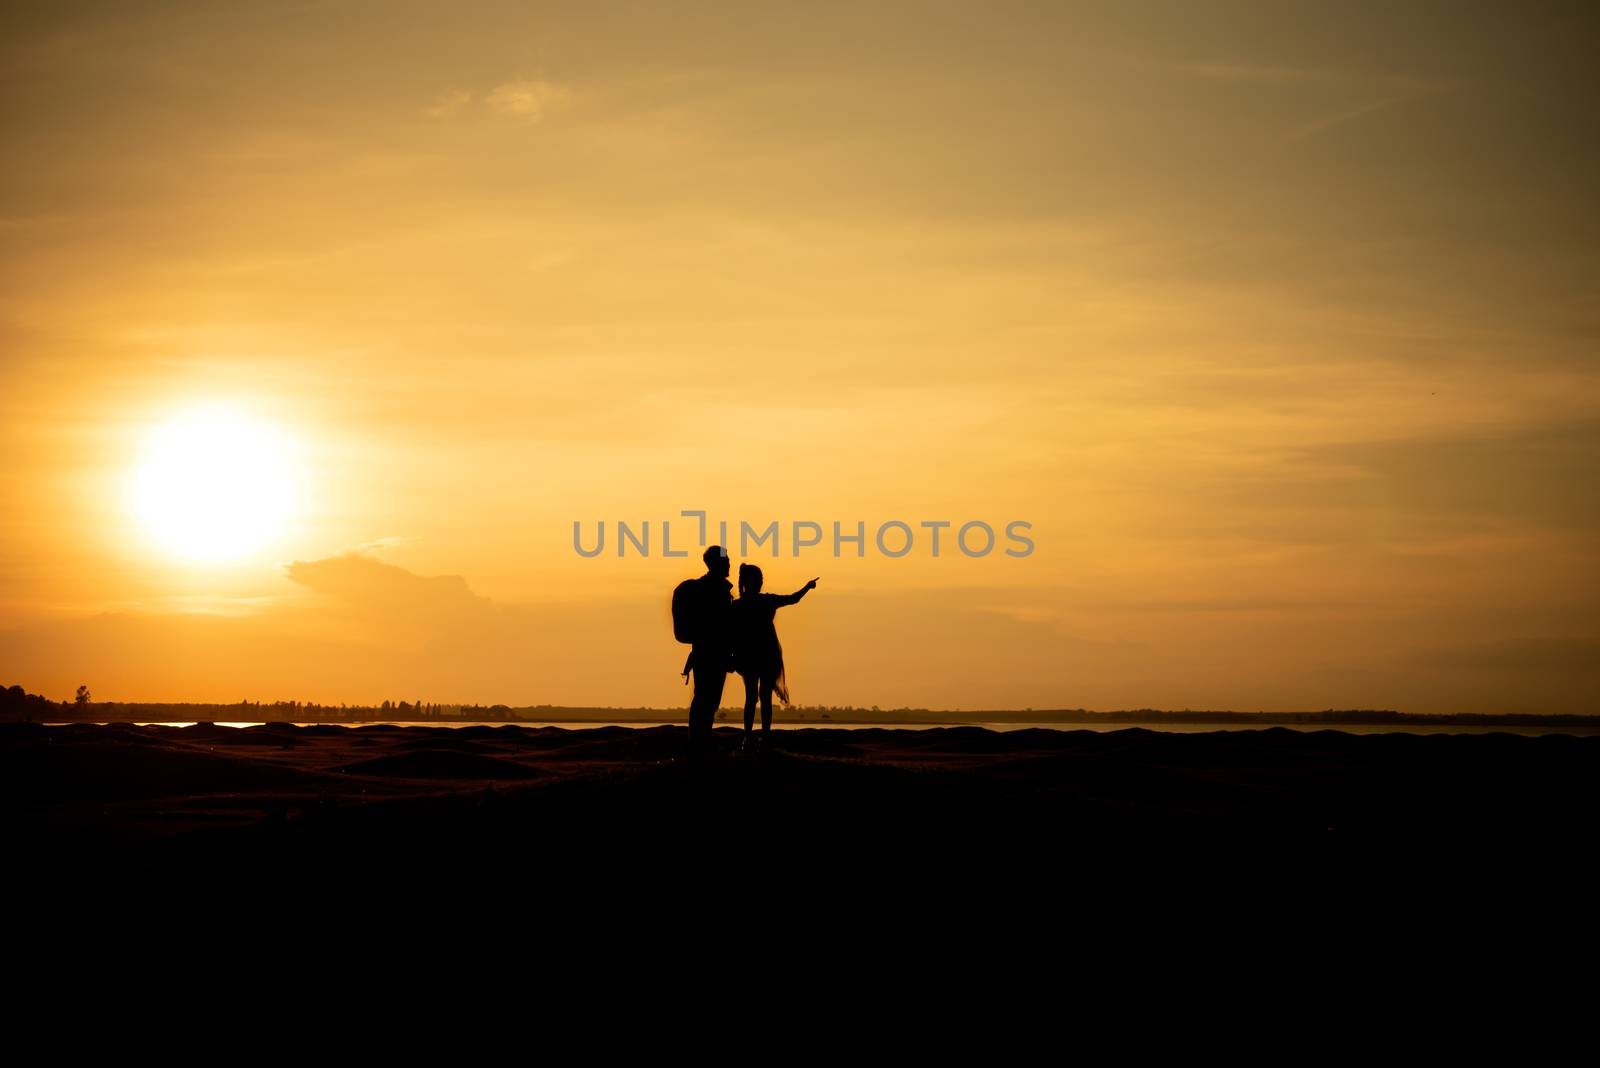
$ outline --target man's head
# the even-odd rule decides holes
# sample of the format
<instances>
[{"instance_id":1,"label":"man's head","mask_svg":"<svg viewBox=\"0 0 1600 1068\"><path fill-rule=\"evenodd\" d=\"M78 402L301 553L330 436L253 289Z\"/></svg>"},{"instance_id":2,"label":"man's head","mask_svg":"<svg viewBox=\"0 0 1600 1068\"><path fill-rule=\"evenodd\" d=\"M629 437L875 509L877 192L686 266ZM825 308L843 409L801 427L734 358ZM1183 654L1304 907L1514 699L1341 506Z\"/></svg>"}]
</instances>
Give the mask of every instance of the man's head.
<instances>
[{"instance_id":1,"label":"man's head","mask_svg":"<svg viewBox=\"0 0 1600 1068\"><path fill-rule=\"evenodd\" d=\"M709 573L725 578L729 575L731 563L723 548L717 544L707 548L703 555L703 559Z\"/></svg>"}]
</instances>

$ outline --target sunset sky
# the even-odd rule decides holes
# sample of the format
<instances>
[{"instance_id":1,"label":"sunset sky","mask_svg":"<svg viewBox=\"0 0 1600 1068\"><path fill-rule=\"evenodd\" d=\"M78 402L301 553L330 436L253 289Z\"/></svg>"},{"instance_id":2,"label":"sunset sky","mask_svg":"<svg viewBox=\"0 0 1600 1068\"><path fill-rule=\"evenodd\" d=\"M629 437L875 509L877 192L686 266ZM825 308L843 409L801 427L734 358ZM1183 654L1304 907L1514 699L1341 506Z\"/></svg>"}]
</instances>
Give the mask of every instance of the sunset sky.
<instances>
[{"instance_id":1,"label":"sunset sky","mask_svg":"<svg viewBox=\"0 0 1600 1068\"><path fill-rule=\"evenodd\" d=\"M1591 5L1191 4L205 3L7 4L0 40L0 681L62 700L81 682L103 699L686 706L666 601L699 562L659 556L660 522L687 510L785 528L782 555L758 557L777 593L820 575L819 590L777 616L796 702L951 708L1393 708L1411 712L1600 712L1600 81L1593 58L1600 22ZM263 543L211 560L163 543L137 482L161 434L199 411L261 431L287 496L248 522ZM885 520L1031 522L1032 555L878 554L870 533ZM867 524L866 556L788 553L794 520ZM651 558L614 555L616 520L653 525ZM600 558L573 552L573 521L611 528ZM231 489L257 502L268 492L243 468Z\"/></svg>"}]
</instances>

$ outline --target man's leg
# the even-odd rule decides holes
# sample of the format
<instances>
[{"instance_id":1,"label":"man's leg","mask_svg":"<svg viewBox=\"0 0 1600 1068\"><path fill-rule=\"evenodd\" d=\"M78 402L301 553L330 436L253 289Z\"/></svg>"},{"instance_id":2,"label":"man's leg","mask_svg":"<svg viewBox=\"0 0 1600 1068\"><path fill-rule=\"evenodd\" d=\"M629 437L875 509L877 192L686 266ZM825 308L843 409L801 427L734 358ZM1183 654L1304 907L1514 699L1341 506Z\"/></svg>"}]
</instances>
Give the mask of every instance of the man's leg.
<instances>
[{"instance_id":1,"label":"man's leg","mask_svg":"<svg viewBox=\"0 0 1600 1068\"><path fill-rule=\"evenodd\" d=\"M698 675L694 670L694 657L691 651L685 666L685 674L692 685L691 698L688 713L688 738L689 750L693 750L696 738L697 715L700 703L700 691Z\"/></svg>"},{"instance_id":2,"label":"man's leg","mask_svg":"<svg viewBox=\"0 0 1600 1068\"><path fill-rule=\"evenodd\" d=\"M709 654L704 656L696 656L697 665L693 670L695 694L691 705L690 722L691 748L709 748L716 715L719 708L726 679L725 657ZM709 665L703 668L699 664Z\"/></svg>"},{"instance_id":3,"label":"man's leg","mask_svg":"<svg viewBox=\"0 0 1600 1068\"><path fill-rule=\"evenodd\" d=\"M697 667L693 672L693 692L689 713L689 743L691 752L698 752L702 745L702 736L705 732L704 716L707 682L705 673Z\"/></svg>"},{"instance_id":4,"label":"man's leg","mask_svg":"<svg viewBox=\"0 0 1600 1068\"><path fill-rule=\"evenodd\" d=\"M702 732L702 716L706 695L705 689L706 679L704 672L697 666L691 665L691 675L693 691L689 711L688 734L689 746L691 753L697 752L700 746L700 736Z\"/></svg>"},{"instance_id":5,"label":"man's leg","mask_svg":"<svg viewBox=\"0 0 1600 1068\"><path fill-rule=\"evenodd\" d=\"M716 716L720 707L728 672L726 668L727 656L725 652L717 660L718 669L708 672L708 701L704 716L704 740L709 750L711 746Z\"/></svg>"}]
</instances>

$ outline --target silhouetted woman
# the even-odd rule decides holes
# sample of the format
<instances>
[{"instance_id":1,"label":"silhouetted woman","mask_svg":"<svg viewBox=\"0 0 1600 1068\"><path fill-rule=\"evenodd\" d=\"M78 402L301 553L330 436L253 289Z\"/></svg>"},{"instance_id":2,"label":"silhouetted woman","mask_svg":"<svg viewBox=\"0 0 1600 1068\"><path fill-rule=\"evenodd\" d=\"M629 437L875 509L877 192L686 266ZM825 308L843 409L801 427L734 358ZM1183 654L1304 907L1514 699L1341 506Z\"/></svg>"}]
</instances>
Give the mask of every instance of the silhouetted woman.
<instances>
[{"instance_id":1,"label":"silhouetted woman","mask_svg":"<svg viewBox=\"0 0 1600 1068\"><path fill-rule=\"evenodd\" d=\"M771 726L773 692L785 703L789 703L782 652L776 633L774 619L777 608L797 603L818 583L815 577L795 593L784 595L762 593L763 576L760 567L741 563L738 575L739 598L732 603L731 626L736 667L745 683L744 735L743 748L749 748L752 742L754 710L758 696L761 702L763 743Z\"/></svg>"}]
</instances>

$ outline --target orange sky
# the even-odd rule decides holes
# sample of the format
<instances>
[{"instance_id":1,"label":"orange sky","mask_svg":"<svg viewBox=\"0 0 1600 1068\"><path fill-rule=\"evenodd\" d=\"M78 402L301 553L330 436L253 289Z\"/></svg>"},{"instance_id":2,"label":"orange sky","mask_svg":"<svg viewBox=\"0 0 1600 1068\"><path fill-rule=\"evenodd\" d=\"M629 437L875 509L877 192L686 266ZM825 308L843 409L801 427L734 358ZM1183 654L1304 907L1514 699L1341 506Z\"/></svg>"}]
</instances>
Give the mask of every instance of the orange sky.
<instances>
[{"instance_id":1,"label":"orange sky","mask_svg":"<svg viewBox=\"0 0 1600 1068\"><path fill-rule=\"evenodd\" d=\"M665 600L690 560L578 557L571 522L660 520L694 508L731 522L1032 522L1033 555L762 558L775 591L822 575L819 591L778 617L797 702L897 706L1593 711L1600 688L1600 367L1600 147L1592 136L1594 15L1316 4L949 5L201 4L34 5L4 14L0 249L0 680L63 699L82 681L100 698L686 705ZM198 405L225 405L276 427L294 446L302 500L282 536L237 560L202 564L161 550L130 512L123 487L153 429Z\"/></svg>"}]
</instances>

